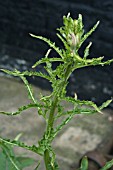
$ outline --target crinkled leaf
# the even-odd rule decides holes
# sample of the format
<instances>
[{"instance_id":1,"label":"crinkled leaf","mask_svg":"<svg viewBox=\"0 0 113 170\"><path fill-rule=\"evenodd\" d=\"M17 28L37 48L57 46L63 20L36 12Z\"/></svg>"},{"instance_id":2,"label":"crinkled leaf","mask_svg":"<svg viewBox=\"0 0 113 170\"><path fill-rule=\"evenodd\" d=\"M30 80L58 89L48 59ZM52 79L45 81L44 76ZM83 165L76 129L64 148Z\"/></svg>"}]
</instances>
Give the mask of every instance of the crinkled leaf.
<instances>
[{"instance_id":1,"label":"crinkled leaf","mask_svg":"<svg viewBox=\"0 0 113 170\"><path fill-rule=\"evenodd\" d=\"M45 107L43 105L35 104L34 103L30 103L30 104L23 106L19 107L17 111L15 112L8 112L0 111L0 114L10 115L8 116L12 115L16 115L19 114L23 111L24 111L30 108L38 108Z\"/></svg>"},{"instance_id":2,"label":"crinkled leaf","mask_svg":"<svg viewBox=\"0 0 113 170\"><path fill-rule=\"evenodd\" d=\"M32 67L33 68L34 68L39 65L43 63L50 62L59 62L57 61L62 62L64 61L60 58L42 58L42 59L36 62Z\"/></svg>"},{"instance_id":3,"label":"crinkled leaf","mask_svg":"<svg viewBox=\"0 0 113 170\"><path fill-rule=\"evenodd\" d=\"M34 146L29 146L27 145L23 142L18 141L14 140L6 139L0 138L0 142L2 143L2 142L10 145L15 146L21 147L34 152L36 153L40 153L40 152L39 148L33 145Z\"/></svg>"},{"instance_id":4,"label":"crinkled leaf","mask_svg":"<svg viewBox=\"0 0 113 170\"><path fill-rule=\"evenodd\" d=\"M51 42L50 40L46 38L41 36L37 36L32 34L30 34L32 37L40 39L44 41L52 48L62 57L60 58L63 58L62 51L58 48L60 47L56 47L55 44L56 43Z\"/></svg>"},{"instance_id":5,"label":"crinkled leaf","mask_svg":"<svg viewBox=\"0 0 113 170\"><path fill-rule=\"evenodd\" d=\"M98 26L99 25L99 21L98 21L89 32L85 34L81 40L79 45L78 48L79 49L83 43L95 30Z\"/></svg>"},{"instance_id":6,"label":"crinkled leaf","mask_svg":"<svg viewBox=\"0 0 113 170\"><path fill-rule=\"evenodd\" d=\"M79 105L86 105L94 108L97 112L101 112L101 111L97 105L93 102L92 101L78 100L73 99L75 98L70 97L66 97L62 100L65 100L74 104Z\"/></svg>"}]
</instances>

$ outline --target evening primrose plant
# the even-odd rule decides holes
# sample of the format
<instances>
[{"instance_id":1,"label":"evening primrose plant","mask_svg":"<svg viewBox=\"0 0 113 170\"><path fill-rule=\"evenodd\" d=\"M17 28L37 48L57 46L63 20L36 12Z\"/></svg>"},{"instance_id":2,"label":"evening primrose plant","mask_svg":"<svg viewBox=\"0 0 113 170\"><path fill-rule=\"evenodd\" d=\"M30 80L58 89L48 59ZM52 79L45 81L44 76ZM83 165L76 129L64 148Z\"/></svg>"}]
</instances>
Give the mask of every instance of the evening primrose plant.
<instances>
[{"instance_id":1,"label":"evening primrose plant","mask_svg":"<svg viewBox=\"0 0 113 170\"><path fill-rule=\"evenodd\" d=\"M103 61L103 57L88 59L89 52L92 42L89 42L84 51L84 55L82 58L79 53L79 50L84 42L95 30L99 24L99 20L88 33L84 34L84 28L82 20L82 16L83 15L79 14L78 19L72 19L69 14L63 17L63 26L57 29L57 34L58 38L62 41L64 48L57 47L55 43L48 39L44 37L31 34L30 35L34 38L40 39L47 43L50 47L45 56L45 57L37 61L32 67L33 68L37 67L42 64L44 65L45 73L41 72L31 71L27 71L21 72L17 70L12 71L1 69L2 71L11 75L20 77L24 83L28 92L28 95L31 100L29 104L21 107L15 112L10 112L12 113L1 111L0 113L10 116L14 116L20 114L21 112L30 108L37 108L38 114L44 118L46 123L46 128L42 138L38 141L38 145L29 146L19 140L13 140L0 138L0 143L1 147L6 145L11 146L18 146L26 149L38 154L44 158L45 168L47 170L56 170L60 169L56 159L56 155L52 146L52 142L61 129L72 119L73 119L74 115L81 114L87 114L91 115L95 113L102 113L102 109L108 106L113 100L108 100L98 107L94 102L90 101L81 100L77 99L77 96L75 92L75 97L71 97L66 95L66 89L70 75L77 69L90 66L102 65L100 66L109 65L113 60L113 59L107 61ZM41 77L48 80L51 84L53 90L49 96L41 96L40 100L37 100L34 95L33 90L26 78L26 76L36 76ZM87 157L84 157L81 162L81 166L80 166L79 170L88 170L88 162ZM70 110L66 110L62 104L63 101L67 102L72 104L73 108ZM11 161L16 170L23 169L16 163L14 158L9 155L9 158L11 158ZM58 57L49 58L49 55L52 49L54 49L58 55ZM106 170L113 165L113 161L109 161L101 170ZM53 69L53 65L54 61L58 63L56 69ZM62 121L56 125L57 120L62 117ZM39 165L38 166L34 169L38 169Z\"/></svg>"}]
</instances>

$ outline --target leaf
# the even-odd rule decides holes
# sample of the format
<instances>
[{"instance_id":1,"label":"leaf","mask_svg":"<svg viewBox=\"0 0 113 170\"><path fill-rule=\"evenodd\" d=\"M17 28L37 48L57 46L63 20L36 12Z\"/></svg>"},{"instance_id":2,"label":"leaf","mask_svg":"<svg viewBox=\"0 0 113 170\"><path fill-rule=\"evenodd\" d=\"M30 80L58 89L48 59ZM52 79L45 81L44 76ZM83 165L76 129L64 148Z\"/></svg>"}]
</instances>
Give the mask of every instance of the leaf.
<instances>
[{"instance_id":1,"label":"leaf","mask_svg":"<svg viewBox=\"0 0 113 170\"><path fill-rule=\"evenodd\" d=\"M63 113L62 115L73 114L71 113L76 114L80 114L91 115L96 113L97 111L93 109L87 108L82 108L76 107L75 109L71 110L69 110Z\"/></svg>"},{"instance_id":2,"label":"leaf","mask_svg":"<svg viewBox=\"0 0 113 170\"><path fill-rule=\"evenodd\" d=\"M81 165L79 170L88 170L88 160L86 156L84 156L81 161Z\"/></svg>"},{"instance_id":3,"label":"leaf","mask_svg":"<svg viewBox=\"0 0 113 170\"><path fill-rule=\"evenodd\" d=\"M35 103L37 103L37 102L34 97L33 92L32 86L28 83L27 79L23 76L20 76L20 77L23 81L27 89L29 98Z\"/></svg>"},{"instance_id":4,"label":"leaf","mask_svg":"<svg viewBox=\"0 0 113 170\"><path fill-rule=\"evenodd\" d=\"M66 97L62 100L65 100L74 104L81 105L86 105L94 108L96 111L101 113L101 111L97 105L93 102L92 101L78 100L73 99L75 98L70 97Z\"/></svg>"},{"instance_id":5,"label":"leaf","mask_svg":"<svg viewBox=\"0 0 113 170\"><path fill-rule=\"evenodd\" d=\"M4 158L5 160L4 165L6 170L7 168L11 170L21 170L21 163L20 165L18 161L17 161L12 149L12 148L7 145L2 143L1 145L2 149L2 153L3 153L5 157Z\"/></svg>"},{"instance_id":6,"label":"leaf","mask_svg":"<svg viewBox=\"0 0 113 170\"><path fill-rule=\"evenodd\" d=\"M86 59L89 54L89 48L91 47L92 43L91 41L86 48L84 52L84 57L85 61Z\"/></svg>"},{"instance_id":7,"label":"leaf","mask_svg":"<svg viewBox=\"0 0 113 170\"><path fill-rule=\"evenodd\" d=\"M34 163L34 159L33 158L23 157L18 156L20 157L15 156L13 149L14 148L10 145L2 142L3 143L0 143L2 150L0 153L0 170L4 170L8 168L10 170L21 170L25 167L32 165ZM2 160L2 164L1 162Z\"/></svg>"},{"instance_id":8,"label":"leaf","mask_svg":"<svg viewBox=\"0 0 113 170\"><path fill-rule=\"evenodd\" d=\"M22 74L20 75L27 76L34 76L41 77L50 81L51 79L48 75L41 72L31 71L25 71L20 73Z\"/></svg>"},{"instance_id":9,"label":"leaf","mask_svg":"<svg viewBox=\"0 0 113 170\"><path fill-rule=\"evenodd\" d=\"M78 48L79 49L85 40L94 32L98 25L99 25L100 21L98 21L89 32L85 34L81 40L79 45Z\"/></svg>"},{"instance_id":10,"label":"leaf","mask_svg":"<svg viewBox=\"0 0 113 170\"><path fill-rule=\"evenodd\" d=\"M21 112L26 110L30 108L40 108L44 106L38 104L30 103L30 104L19 107L17 111L15 112L8 112L0 111L0 114L3 114L11 116L14 115L20 114Z\"/></svg>"},{"instance_id":11,"label":"leaf","mask_svg":"<svg viewBox=\"0 0 113 170\"><path fill-rule=\"evenodd\" d=\"M69 47L69 46L66 41L61 35L57 33L57 35L62 42L63 42L65 49L67 49L68 51Z\"/></svg>"},{"instance_id":12,"label":"leaf","mask_svg":"<svg viewBox=\"0 0 113 170\"><path fill-rule=\"evenodd\" d=\"M0 69L2 71L10 75L17 76L19 76L21 72L17 70L12 71L5 69Z\"/></svg>"},{"instance_id":13,"label":"leaf","mask_svg":"<svg viewBox=\"0 0 113 170\"><path fill-rule=\"evenodd\" d=\"M113 158L112 160L106 163L104 167L99 170L109 170L112 166L113 168Z\"/></svg>"},{"instance_id":14,"label":"leaf","mask_svg":"<svg viewBox=\"0 0 113 170\"><path fill-rule=\"evenodd\" d=\"M71 120L75 114L72 112L73 113L69 115L66 119L61 122L61 124L56 127L53 134L53 139L54 139L58 132L70 121L71 121Z\"/></svg>"},{"instance_id":15,"label":"leaf","mask_svg":"<svg viewBox=\"0 0 113 170\"><path fill-rule=\"evenodd\" d=\"M1 170L5 170L6 168L6 156L2 153L4 152L0 152L0 168Z\"/></svg>"},{"instance_id":16,"label":"leaf","mask_svg":"<svg viewBox=\"0 0 113 170\"><path fill-rule=\"evenodd\" d=\"M21 165L23 169L24 168L30 166L34 163L34 159L33 158L25 157L16 157L16 158Z\"/></svg>"},{"instance_id":17,"label":"leaf","mask_svg":"<svg viewBox=\"0 0 113 170\"><path fill-rule=\"evenodd\" d=\"M108 105L109 107L109 105L113 100L111 99L112 100L108 100L105 102L99 107L100 109L101 110L107 107Z\"/></svg>"},{"instance_id":18,"label":"leaf","mask_svg":"<svg viewBox=\"0 0 113 170\"><path fill-rule=\"evenodd\" d=\"M30 34L32 37L40 39L44 41L52 48L62 57L60 58L63 58L62 51L58 48L60 47L56 47L55 45L56 44L50 41L50 40L46 38L41 36L37 36L33 34L30 33Z\"/></svg>"},{"instance_id":19,"label":"leaf","mask_svg":"<svg viewBox=\"0 0 113 170\"><path fill-rule=\"evenodd\" d=\"M56 57L52 58L43 58L35 63L32 67L33 68L34 68L39 65L43 63L50 62L58 62L58 61L62 62L64 61L60 58L54 58Z\"/></svg>"},{"instance_id":20,"label":"leaf","mask_svg":"<svg viewBox=\"0 0 113 170\"><path fill-rule=\"evenodd\" d=\"M16 141L17 140L4 139L0 137L0 142L2 143L3 141L3 143L11 145L16 146L27 149L28 150L32 151L36 153L40 154L40 152L39 148L33 145L31 146L26 145L24 142Z\"/></svg>"}]
</instances>

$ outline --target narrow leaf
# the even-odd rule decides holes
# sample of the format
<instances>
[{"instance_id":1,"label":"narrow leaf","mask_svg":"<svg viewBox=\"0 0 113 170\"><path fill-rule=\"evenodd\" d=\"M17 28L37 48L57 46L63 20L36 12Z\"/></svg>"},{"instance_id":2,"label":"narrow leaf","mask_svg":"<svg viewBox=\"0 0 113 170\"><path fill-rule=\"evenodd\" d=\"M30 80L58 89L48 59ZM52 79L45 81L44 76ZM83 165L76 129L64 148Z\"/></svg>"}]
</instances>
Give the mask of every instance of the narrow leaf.
<instances>
[{"instance_id":1,"label":"narrow leaf","mask_svg":"<svg viewBox=\"0 0 113 170\"><path fill-rule=\"evenodd\" d=\"M8 112L0 111L0 114L3 114L11 116L14 115L20 114L21 112L26 110L30 108L40 108L45 106L43 106L38 104L30 103L30 104L19 107L17 111L15 112Z\"/></svg>"},{"instance_id":2,"label":"narrow leaf","mask_svg":"<svg viewBox=\"0 0 113 170\"><path fill-rule=\"evenodd\" d=\"M112 100L108 100L105 102L99 107L100 109L101 110L107 107L113 100L111 99Z\"/></svg>"},{"instance_id":3,"label":"narrow leaf","mask_svg":"<svg viewBox=\"0 0 113 170\"><path fill-rule=\"evenodd\" d=\"M33 68L34 68L39 65L43 63L50 62L59 62L57 61L62 62L64 61L60 58L54 58L56 57L52 58L43 58L35 63L32 67Z\"/></svg>"},{"instance_id":4,"label":"narrow leaf","mask_svg":"<svg viewBox=\"0 0 113 170\"><path fill-rule=\"evenodd\" d=\"M89 32L85 34L81 40L81 41L78 48L79 49L85 40L94 32L98 25L99 25L100 21L98 21Z\"/></svg>"},{"instance_id":5,"label":"narrow leaf","mask_svg":"<svg viewBox=\"0 0 113 170\"><path fill-rule=\"evenodd\" d=\"M84 52L84 59L86 59L89 54L89 50L92 44L92 42L90 42L86 48Z\"/></svg>"},{"instance_id":6,"label":"narrow leaf","mask_svg":"<svg viewBox=\"0 0 113 170\"><path fill-rule=\"evenodd\" d=\"M6 139L2 139L0 136L0 142L1 142L11 145L16 146L27 149L28 150L30 150L36 153L38 153L39 149L39 148L33 145L34 146L29 146L27 145L23 142L18 141L14 140Z\"/></svg>"},{"instance_id":7,"label":"narrow leaf","mask_svg":"<svg viewBox=\"0 0 113 170\"><path fill-rule=\"evenodd\" d=\"M62 100L65 100L74 104L81 105L85 105L93 107L97 112L101 112L97 105L93 102L91 101L79 100L75 100L75 99L71 97L67 97Z\"/></svg>"},{"instance_id":8,"label":"narrow leaf","mask_svg":"<svg viewBox=\"0 0 113 170\"><path fill-rule=\"evenodd\" d=\"M41 36L37 36L33 34L30 33L30 34L32 37L40 39L44 41L52 48L62 57L60 58L63 58L62 51L58 48L60 47L56 47L55 45L56 44L50 41L50 40L46 38Z\"/></svg>"}]
</instances>

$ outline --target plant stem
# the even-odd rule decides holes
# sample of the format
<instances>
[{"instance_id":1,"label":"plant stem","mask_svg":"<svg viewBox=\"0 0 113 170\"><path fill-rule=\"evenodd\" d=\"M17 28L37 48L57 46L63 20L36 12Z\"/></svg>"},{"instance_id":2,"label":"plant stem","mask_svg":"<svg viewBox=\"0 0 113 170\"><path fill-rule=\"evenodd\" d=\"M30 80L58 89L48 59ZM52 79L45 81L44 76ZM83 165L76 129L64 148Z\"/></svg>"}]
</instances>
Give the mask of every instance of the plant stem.
<instances>
[{"instance_id":1,"label":"plant stem","mask_svg":"<svg viewBox=\"0 0 113 170\"><path fill-rule=\"evenodd\" d=\"M45 150L44 155L44 159L46 170L49 170L48 167L49 169L48 165L50 162L50 158L48 150Z\"/></svg>"},{"instance_id":2,"label":"plant stem","mask_svg":"<svg viewBox=\"0 0 113 170\"><path fill-rule=\"evenodd\" d=\"M53 100L52 103L49 116L48 121L46 134L47 132L48 135L51 134L52 128L53 130L54 120L54 116L57 105L58 101L59 103L59 99L58 95L56 95ZM64 79L61 84L60 87L60 89L58 89L58 94L60 94L62 92L63 88L65 85L68 79L71 72L71 65L68 65L66 71L65 69ZM48 166L50 163L51 158L48 150L45 150L44 155L44 159L46 170L50 170L48 168ZM49 140L49 135L48 138Z\"/></svg>"},{"instance_id":3,"label":"plant stem","mask_svg":"<svg viewBox=\"0 0 113 170\"><path fill-rule=\"evenodd\" d=\"M48 131L50 127L52 129L54 121L54 115L57 103L58 103L58 98L59 97L55 96L53 102L52 101L52 106L50 112L48 122L47 131Z\"/></svg>"},{"instance_id":4,"label":"plant stem","mask_svg":"<svg viewBox=\"0 0 113 170\"><path fill-rule=\"evenodd\" d=\"M48 122L47 131L50 130L52 130L54 122L54 115L55 111L58 101L58 96L56 95L53 100L52 105L49 116ZM71 69L70 71L71 65L68 65L67 69L65 71L64 79L61 84L60 89L59 88L58 93L61 93L63 88L66 83L66 81L67 81L71 71Z\"/></svg>"}]
</instances>

